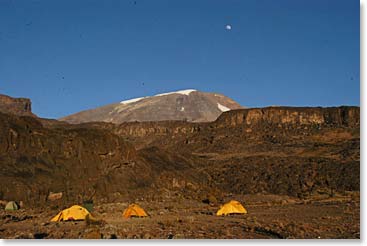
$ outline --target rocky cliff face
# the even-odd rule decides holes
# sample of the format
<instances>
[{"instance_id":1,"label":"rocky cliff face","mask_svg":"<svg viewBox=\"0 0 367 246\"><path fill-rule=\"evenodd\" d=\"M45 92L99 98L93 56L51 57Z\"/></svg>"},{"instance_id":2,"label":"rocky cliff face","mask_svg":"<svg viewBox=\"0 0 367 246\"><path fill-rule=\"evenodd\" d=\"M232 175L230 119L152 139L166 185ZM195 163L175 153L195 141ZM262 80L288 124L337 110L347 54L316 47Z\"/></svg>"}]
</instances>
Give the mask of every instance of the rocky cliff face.
<instances>
[{"instance_id":1,"label":"rocky cliff face","mask_svg":"<svg viewBox=\"0 0 367 246\"><path fill-rule=\"evenodd\" d=\"M36 116L32 113L31 108L31 103L30 99L24 98L14 98L4 95L0 94L0 112L14 114L22 116Z\"/></svg>"},{"instance_id":2,"label":"rocky cliff face","mask_svg":"<svg viewBox=\"0 0 367 246\"><path fill-rule=\"evenodd\" d=\"M22 201L29 205L46 203L47 195L53 192L63 192L63 202L82 202L82 200L92 198L96 201L120 201L128 199L134 199L151 195L153 190L171 190L175 189L173 182L179 182L179 187L195 187L206 178L200 173L193 172L191 164L178 154L165 152L158 149L147 149L138 151L130 144L108 130L84 127L69 128L58 125L52 128L45 128L37 118L23 117L0 113L0 199Z\"/></svg>"},{"instance_id":3,"label":"rocky cliff face","mask_svg":"<svg viewBox=\"0 0 367 246\"><path fill-rule=\"evenodd\" d=\"M359 190L360 180L360 107L305 108L287 107L270 107L268 108L242 109L225 112L215 122L197 123L181 121L139 122L126 122L118 125L110 123L97 123L71 124L50 120L0 113L0 199L23 201L29 204L45 204L47 196L50 192L63 192L63 202L78 202L91 197L96 201L117 201L166 195L190 196L199 199L205 194L216 192L216 197L220 197L222 192L237 194L262 193L285 194L302 198L318 193L329 193Z\"/></svg>"},{"instance_id":4,"label":"rocky cliff face","mask_svg":"<svg viewBox=\"0 0 367 246\"><path fill-rule=\"evenodd\" d=\"M360 107L340 107L320 108L288 107L269 107L267 108L256 108L232 110L221 114L216 121L208 123L194 123L179 121L145 122L135 122L123 123L116 127L114 131L119 135L137 137L152 136L170 136L196 133L218 128L241 127L248 128L248 131L255 127L269 126L276 127L283 127L292 126L299 127L309 125L342 127L344 126L359 127L360 123Z\"/></svg>"},{"instance_id":5,"label":"rocky cliff face","mask_svg":"<svg viewBox=\"0 0 367 246\"><path fill-rule=\"evenodd\" d=\"M267 108L260 108L237 110L223 113L216 122L218 126L225 127L229 126L266 124L279 125L320 125L351 126L358 126L360 123L360 111L359 107L332 107L328 108L300 107L269 107Z\"/></svg>"},{"instance_id":6,"label":"rocky cliff face","mask_svg":"<svg viewBox=\"0 0 367 246\"><path fill-rule=\"evenodd\" d=\"M127 123L119 125L113 129L115 133L128 139L141 148L148 146L161 146L173 152L181 153L191 157L199 168L209 173L214 183L226 192L247 194L260 192L292 195L302 197L319 192L327 192L331 194L336 191L359 190L359 172L360 112L358 107L308 108L272 107L270 108L235 110L223 113L215 122L207 123L163 122L139 123Z\"/></svg>"}]
</instances>

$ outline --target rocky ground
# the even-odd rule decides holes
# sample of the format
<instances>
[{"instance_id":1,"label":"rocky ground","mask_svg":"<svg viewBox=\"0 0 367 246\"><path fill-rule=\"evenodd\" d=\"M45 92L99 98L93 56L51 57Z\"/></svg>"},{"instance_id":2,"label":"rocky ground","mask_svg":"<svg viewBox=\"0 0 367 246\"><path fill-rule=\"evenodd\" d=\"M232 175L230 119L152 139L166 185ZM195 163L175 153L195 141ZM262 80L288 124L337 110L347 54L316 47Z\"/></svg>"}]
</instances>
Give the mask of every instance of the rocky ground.
<instances>
[{"instance_id":1,"label":"rocky ground","mask_svg":"<svg viewBox=\"0 0 367 246\"><path fill-rule=\"evenodd\" d=\"M227 196L227 201L234 198L242 202L248 211L247 215L215 216L216 212L220 206L219 202L208 204L199 201L174 198L159 199L154 201L135 201L144 208L150 216L146 218L123 219L122 212L129 203L115 203L95 204L93 215L100 221L91 223L85 221L71 222L50 222L50 219L60 210L56 208L23 209L16 211L0 211L0 237L8 239L49 239L54 238L59 239L64 238L87 239L265 239L306 238L310 239L345 238L360 238L360 211L359 192L350 192L343 194L337 194L333 197L326 195L319 195L307 200L302 200L286 196L261 194L234 196Z\"/></svg>"}]
</instances>

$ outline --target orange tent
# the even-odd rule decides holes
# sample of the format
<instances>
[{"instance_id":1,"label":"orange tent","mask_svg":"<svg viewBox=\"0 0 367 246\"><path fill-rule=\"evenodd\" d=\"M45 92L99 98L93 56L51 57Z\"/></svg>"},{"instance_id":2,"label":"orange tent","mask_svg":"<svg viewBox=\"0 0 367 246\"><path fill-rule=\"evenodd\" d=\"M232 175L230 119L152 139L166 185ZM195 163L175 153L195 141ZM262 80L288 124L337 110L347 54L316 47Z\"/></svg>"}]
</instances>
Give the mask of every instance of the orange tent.
<instances>
[{"instance_id":1,"label":"orange tent","mask_svg":"<svg viewBox=\"0 0 367 246\"><path fill-rule=\"evenodd\" d=\"M231 201L222 206L221 207L217 212L217 216L233 214L246 214L247 212L247 211L242 205L242 204L237 201L233 200L231 200Z\"/></svg>"},{"instance_id":2,"label":"orange tent","mask_svg":"<svg viewBox=\"0 0 367 246\"><path fill-rule=\"evenodd\" d=\"M145 217L149 216L147 214L139 205L135 204L131 204L128 208L125 209L122 215L124 218L137 217Z\"/></svg>"},{"instance_id":3,"label":"orange tent","mask_svg":"<svg viewBox=\"0 0 367 246\"><path fill-rule=\"evenodd\" d=\"M87 217L92 220L94 220L93 216L83 207L76 205L73 206L60 212L54 217L50 220L54 222L60 221L77 220L85 220L88 218Z\"/></svg>"}]
</instances>

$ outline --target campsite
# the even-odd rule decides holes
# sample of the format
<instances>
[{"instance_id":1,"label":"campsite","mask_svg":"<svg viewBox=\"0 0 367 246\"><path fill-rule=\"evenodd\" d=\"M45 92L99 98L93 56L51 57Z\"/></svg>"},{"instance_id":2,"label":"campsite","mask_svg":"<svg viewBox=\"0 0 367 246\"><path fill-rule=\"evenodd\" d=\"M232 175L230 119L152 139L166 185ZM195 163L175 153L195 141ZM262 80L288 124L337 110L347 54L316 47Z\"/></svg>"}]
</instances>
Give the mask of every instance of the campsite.
<instances>
[{"instance_id":1,"label":"campsite","mask_svg":"<svg viewBox=\"0 0 367 246\"><path fill-rule=\"evenodd\" d=\"M263 239L296 238L354 238L359 237L359 208L359 193L343 195L338 195L333 198L319 196L311 200L305 201L286 196L272 195L248 195L235 197L243 206L247 210L247 214L234 214L220 217L216 215L221 206L221 202L210 204L192 200L188 200L161 198L154 201L141 200L136 202L150 216L142 217L123 218L123 211L129 207L129 202L95 204L91 213L96 220L89 220L52 222L51 219L60 212L60 208L27 208L11 211L1 210L0 233L1 238L14 238L23 239L44 238L105 239L188 239L192 238L201 239L215 238L236 239L246 238ZM228 197L228 201L232 198Z\"/></svg>"}]
</instances>

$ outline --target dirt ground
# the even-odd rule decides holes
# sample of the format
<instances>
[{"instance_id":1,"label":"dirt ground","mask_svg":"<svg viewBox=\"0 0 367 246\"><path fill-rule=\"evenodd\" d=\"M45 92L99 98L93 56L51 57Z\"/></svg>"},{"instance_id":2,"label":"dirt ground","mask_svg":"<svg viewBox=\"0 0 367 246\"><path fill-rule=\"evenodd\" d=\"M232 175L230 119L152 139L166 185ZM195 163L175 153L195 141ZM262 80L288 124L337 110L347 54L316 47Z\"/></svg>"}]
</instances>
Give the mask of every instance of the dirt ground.
<instances>
[{"instance_id":1,"label":"dirt ground","mask_svg":"<svg viewBox=\"0 0 367 246\"><path fill-rule=\"evenodd\" d=\"M0 237L6 239L105 239L271 239L300 238L319 239L342 238L360 238L360 201L358 192L342 194L337 194L333 197L319 195L307 200L300 200L293 197L262 194L234 196L228 196L226 200L234 199L240 201L249 212L244 215L218 216L214 215L219 208L220 204L208 204L193 200L181 200L177 198L149 201L141 200L135 202L145 209L150 216L146 218L139 218L123 219L122 213L129 203L117 203L95 204L93 214L99 221L94 223L83 221L61 222L50 222L51 218L58 213L60 209L21 209L17 211L9 211L1 210L0 215Z\"/></svg>"}]
</instances>

